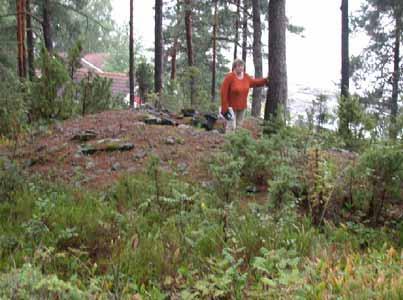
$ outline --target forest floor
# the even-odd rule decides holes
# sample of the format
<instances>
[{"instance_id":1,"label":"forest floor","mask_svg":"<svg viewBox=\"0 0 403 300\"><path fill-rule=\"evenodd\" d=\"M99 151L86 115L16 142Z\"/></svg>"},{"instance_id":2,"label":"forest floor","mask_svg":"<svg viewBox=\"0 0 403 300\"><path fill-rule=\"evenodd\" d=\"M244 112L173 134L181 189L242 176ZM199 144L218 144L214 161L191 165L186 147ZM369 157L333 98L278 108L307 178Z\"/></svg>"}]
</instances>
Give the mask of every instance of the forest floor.
<instances>
[{"instance_id":1,"label":"forest floor","mask_svg":"<svg viewBox=\"0 0 403 300\"><path fill-rule=\"evenodd\" d=\"M39 174L52 181L60 181L91 189L100 190L106 188L114 183L124 174L131 174L144 171L150 156L154 155L160 158L163 168L185 176L190 181L199 182L208 179L206 160L224 145L225 135L214 130L210 131L200 128L189 126L147 125L142 121L148 117L146 113L139 111L121 110L119 111L109 111L68 120L54 124L44 131L27 136L17 149L16 156L17 160L21 162L29 174ZM259 134L259 126L257 121L252 118L245 120L244 127L248 129L255 135ZM98 147L103 144L105 149L89 155L82 154L81 150L90 147ZM74 136L89 132L95 135L92 139L85 141L75 140ZM131 145L130 149L124 151L114 150L110 145ZM9 154L10 147L0 146L0 154ZM187 120L181 119L176 119L177 124L183 124Z\"/></svg>"},{"instance_id":2,"label":"forest floor","mask_svg":"<svg viewBox=\"0 0 403 300\"><path fill-rule=\"evenodd\" d=\"M345 168L360 158L359 154L336 148L324 149L304 142L309 136L303 136L301 155L292 158L302 176L306 175L312 155L319 155L332 162L338 174L330 184L341 188L331 192L335 197L327 209L336 215L318 227L313 225L311 214L295 204L297 197L282 207L255 204L271 204L267 190L273 191L273 186L251 192L248 185L257 183L248 177L231 198L221 195L223 183L209 173L209 158L216 153L229 153L225 146L229 137L216 130L209 131L190 124L189 119L172 116L171 121L177 125L151 125L158 116L145 111L109 111L31 128L20 138L17 147L10 140L0 139L0 284L0 298L8 299L21 297L55 299L105 299L110 298L145 299L279 299L306 298L310 299L353 298L401 299L403 292L401 219L403 210L401 202L391 203L378 226L368 228L361 217L365 211L337 206L345 191ZM247 117L243 126L256 138L263 132L259 120ZM281 142L273 135L274 144ZM272 152L263 158L270 159ZM158 166L154 157L160 158ZM160 167L167 171L159 173Z\"/></svg>"},{"instance_id":3,"label":"forest floor","mask_svg":"<svg viewBox=\"0 0 403 300\"><path fill-rule=\"evenodd\" d=\"M16 151L15 158L29 175L39 175L50 182L58 182L95 191L105 191L115 183L123 176L143 173L147 168L151 156L159 157L163 170L175 173L189 182L199 183L208 185L211 180L208 170L208 161L213 155L221 150L225 143L225 134L220 133L216 130L208 131L202 128L186 125L190 121L185 118L172 118L177 126L163 125L148 125L143 120L154 116L144 111L114 110L85 116L60 122L33 132L25 136ZM336 162L339 168L343 169L357 157L354 153L346 151L328 150L326 155ZM251 132L252 136L256 137L262 135L262 128L259 124L259 120L252 118L247 118L244 122L243 127ZM247 194L251 201L265 202L267 198L267 192ZM402 204L394 205L388 210L393 219L400 219ZM0 156L12 157L12 145L0 145ZM89 140L85 141L74 139L79 135L87 133L94 135ZM82 154L87 149L102 149L90 154ZM122 151L115 149L119 145L130 146Z\"/></svg>"}]
</instances>

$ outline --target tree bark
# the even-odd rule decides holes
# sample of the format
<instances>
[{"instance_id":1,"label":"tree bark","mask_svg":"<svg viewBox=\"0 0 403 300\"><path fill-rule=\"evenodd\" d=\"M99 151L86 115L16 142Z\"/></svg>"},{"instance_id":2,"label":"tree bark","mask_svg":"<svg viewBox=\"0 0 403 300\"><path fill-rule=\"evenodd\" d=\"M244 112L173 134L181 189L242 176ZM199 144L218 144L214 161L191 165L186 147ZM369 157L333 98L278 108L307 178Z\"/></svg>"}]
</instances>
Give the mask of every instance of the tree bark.
<instances>
[{"instance_id":1,"label":"tree bark","mask_svg":"<svg viewBox=\"0 0 403 300\"><path fill-rule=\"evenodd\" d=\"M170 78L171 80L175 80L176 78L176 60L177 54L178 40L179 39L175 38L173 46L171 50L171 73Z\"/></svg>"},{"instance_id":2,"label":"tree bark","mask_svg":"<svg viewBox=\"0 0 403 300\"><path fill-rule=\"evenodd\" d=\"M394 55L394 69L392 79L392 93L390 106L391 110L391 117L390 136L392 139L396 139L397 135L396 121L398 112L398 100L399 92L400 70L400 49L402 29L402 12L403 8L401 8L397 5L395 9L395 32Z\"/></svg>"},{"instance_id":3,"label":"tree bark","mask_svg":"<svg viewBox=\"0 0 403 300\"><path fill-rule=\"evenodd\" d=\"M43 0L42 14L43 18L42 24L44 39L45 47L50 54L53 50L53 46L52 31L50 18L51 16L50 8L50 4L49 0Z\"/></svg>"},{"instance_id":4,"label":"tree bark","mask_svg":"<svg viewBox=\"0 0 403 300\"><path fill-rule=\"evenodd\" d=\"M261 36L262 35L261 28L261 21L260 16L261 12L260 5L260 0L252 0L253 25L253 59L255 71L255 78L259 78L263 76L262 65L262 52L261 47L262 49ZM256 117L260 117L261 113L261 106L263 98L262 88L254 88L252 98L252 116Z\"/></svg>"},{"instance_id":5,"label":"tree bark","mask_svg":"<svg viewBox=\"0 0 403 300\"><path fill-rule=\"evenodd\" d=\"M133 30L134 22L133 24L134 19L133 12L133 0L130 0L130 27L129 48L129 80L130 100L130 107L133 108L134 106L134 35Z\"/></svg>"},{"instance_id":6,"label":"tree bark","mask_svg":"<svg viewBox=\"0 0 403 300\"><path fill-rule=\"evenodd\" d=\"M247 51L247 47L248 29L248 1L250 0L244 0L243 3L243 10L242 29L242 59L244 62L246 68Z\"/></svg>"},{"instance_id":7,"label":"tree bark","mask_svg":"<svg viewBox=\"0 0 403 300\"><path fill-rule=\"evenodd\" d=\"M18 54L18 74L21 80L25 80L26 76L26 50L25 46L26 26L26 8L25 4L26 4L25 0L17 0L17 6L16 4L17 14L17 32Z\"/></svg>"},{"instance_id":8,"label":"tree bark","mask_svg":"<svg viewBox=\"0 0 403 300\"><path fill-rule=\"evenodd\" d=\"M171 55L171 72L170 79L175 81L176 77L177 65L177 55L179 44L178 40L179 38L180 15L180 9L181 5L180 0L177 0L176 3L176 12L175 10L176 16L176 26L174 34L174 43L170 53Z\"/></svg>"},{"instance_id":9,"label":"tree bark","mask_svg":"<svg viewBox=\"0 0 403 300\"><path fill-rule=\"evenodd\" d=\"M185 11L185 22L186 34L187 50L188 66L191 68L194 64L193 46L192 39L192 14L191 10L192 0L186 0L185 3L186 6ZM190 103L192 107L194 106L195 98L195 93L194 80L193 75L191 75L190 84Z\"/></svg>"},{"instance_id":10,"label":"tree bark","mask_svg":"<svg viewBox=\"0 0 403 300\"><path fill-rule=\"evenodd\" d=\"M237 57L237 51L239 36L239 28L240 10L240 0L236 0L237 11L236 12L235 30L234 47L234 56L233 54L234 61Z\"/></svg>"},{"instance_id":11,"label":"tree bark","mask_svg":"<svg viewBox=\"0 0 403 300\"><path fill-rule=\"evenodd\" d=\"M35 76L34 57L34 38L32 25L31 10L31 0L26 0L26 13L27 35L27 52L28 70L29 78L32 82Z\"/></svg>"},{"instance_id":12,"label":"tree bark","mask_svg":"<svg viewBox=\"0 0 403 300\"><path fill-rule=\"evenodd\" d=\"M287 79L286 54L286 31L287 23L285 11L285 0L270 0L269 5L269 83L264 118L266 122L277 117L279 106L283 106L285 112L288 94ZM285 115L281 117L285 119Z\"/></svg>"},{"instance_id":13,"label":"tree bark","mask_svg":"<svg viewBox=\"0 0 403 300\"><path fill-rule=\"evenodd\" d=\"M347 98L349 95L349 38L349 27L348 4L348 0L342 0L341 8L342 16L342 42L341 51L342 55L341 60L342 65L341 72L341 97Z\"/></svg>"},{"instance_id":14,"label":"tree bark","mask_svg":"<svg viewBox=\"0 0 403 300\"><path fill-rule=\"evenodd\" d=\"M163 0L155 0L155 50L154 52L155 56L154 79L154 89L155 93L161 95L163 82L163 43L162 20L162 16Z\"/></svg>"},{"instance_id":15,"label":"tree bark","mask_svg":"<svg viewBox=\"0 0 403 300\"><path fill-rule=\"evenodd\" d=\"M212 43L213 41L212 50L213 54L212 65L212 77L211 92L211 96L212 102L215 102L216 94L216 65L217 37L218 17L217 11L218 1L219 0L213 0L214 4L214 15L213 32Z\"/></svg>"}]
</instances>

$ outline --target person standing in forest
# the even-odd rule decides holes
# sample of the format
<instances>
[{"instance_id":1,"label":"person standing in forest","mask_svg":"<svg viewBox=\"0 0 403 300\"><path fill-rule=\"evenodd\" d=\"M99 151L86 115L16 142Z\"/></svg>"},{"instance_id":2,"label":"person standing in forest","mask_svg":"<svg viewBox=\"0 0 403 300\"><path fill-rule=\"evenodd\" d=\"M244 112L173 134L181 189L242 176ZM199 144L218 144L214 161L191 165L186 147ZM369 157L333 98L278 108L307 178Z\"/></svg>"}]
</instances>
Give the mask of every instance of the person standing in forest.
<instances>
[{"instance_id":1,"label":"person standing in forest","mask_svg":"<svg viewBox=\"0 0 403 300\"><path fill-rule=\"evenodd\" d=\"M235 120L235 128L239 128L242 124L246 108L247 108L247 99L250 87L260 87L268 84L268 78L259 78L255 79L249 76L245 71L245 64L243 60L239 59L235 59L232 65L232 71L226 75L221 86L221 113L227 121L231 120L234 116ZM230 112L231 107L234 113L233 117Z\"/></svg>"}]
</instances>

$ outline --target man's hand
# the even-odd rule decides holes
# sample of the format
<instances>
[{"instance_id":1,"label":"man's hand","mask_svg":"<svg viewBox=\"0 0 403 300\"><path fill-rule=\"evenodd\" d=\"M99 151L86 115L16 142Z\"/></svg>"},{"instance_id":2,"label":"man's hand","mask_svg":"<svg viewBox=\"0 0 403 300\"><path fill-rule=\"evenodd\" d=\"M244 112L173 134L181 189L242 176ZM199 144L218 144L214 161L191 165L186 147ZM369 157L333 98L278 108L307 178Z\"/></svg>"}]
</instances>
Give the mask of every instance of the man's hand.
<instances>
[{"instance_id":1,"label":"man's hand","mask_svg":"<svg viewBox=\"0 0 403 300\"><path fill-rule=\"evenodd\" d=\"M224 113L223 114L224 118L228 121L232 120L232 116L230 112L228 111Z\"/></svg>"}]
</instances>

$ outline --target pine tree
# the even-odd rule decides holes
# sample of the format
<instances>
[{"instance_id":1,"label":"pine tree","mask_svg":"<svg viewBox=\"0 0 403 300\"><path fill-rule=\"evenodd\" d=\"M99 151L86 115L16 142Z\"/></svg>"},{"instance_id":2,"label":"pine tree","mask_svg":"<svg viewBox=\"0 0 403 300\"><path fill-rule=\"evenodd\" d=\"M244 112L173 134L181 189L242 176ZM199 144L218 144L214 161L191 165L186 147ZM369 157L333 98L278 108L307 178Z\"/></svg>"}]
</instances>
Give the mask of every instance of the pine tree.
<instances>
[{"instance_id":1,"label":"pine tree","mask_svg":"<svg viewBox=\"0 0 403 300\"><path fill-rule=\"evenodd\" d=\"M255 71L255 77L259 78L263 76L262 65L263 65L262 60L262 47L261 38L262 34L261 23L260 14L261 16L261 11L260 0L252 0L253 25L253 60ZM252 105L252 115L255 117L259 117L261 113L261 106L263 98L262 88L253 88Z\"/></svg>"},{"instance_id":2,"label":"pine tree","mask_svg":"<svg viewBox=\"0 0 403 300\"><path fill-rule=\"evenodd\" d=\"M287 79L286 56L286 35L287 21L285 13L285 0L270 0L269 5L269 82L269 86L268 90L264 117L265 121L275 120L278 117L284 118L284 116L278 116L279 109L281 106L285 109L286 107L288 94Z\"/></svg>"},{"instance_id":3,"label":"pine tree","mask_svg":"<svg viewBox=\"0 0 403 300\"><path fill-rule=\"evenodd\" d=\"M162 25L163 13L162 9L163 9L163 0L155 0L155 38L154 61L154 92L161 95L163 83L163 31Z\"/></svg>"},{"instance_id":4,"label":"pine tree","mask_svg":"<svg viewBox=\"0 0 403 300\"><path fill-rule=\"evenodd\" d=\"M390 122L389 133L391 138L395 138L397 134L396 121L399 109L398 103L401 92L399 86L402 81L400 72L401 68L401 58L400 48L402 45L402 29L403 2L400 0L366 0L366 2L362 5L359 16L354 19L354 24L356 29L363 29L370 38L369 44L364 50L362 55L355 59L354 70L355 71L354 78L356 82L364 81L368 81L368 74L374 74L369 78L373 81L367 86L371 87L365 90L367 100L376 99L367 104L378 106L380 117L387 111L390 113Z\"/></svg>"}]
</instances>

